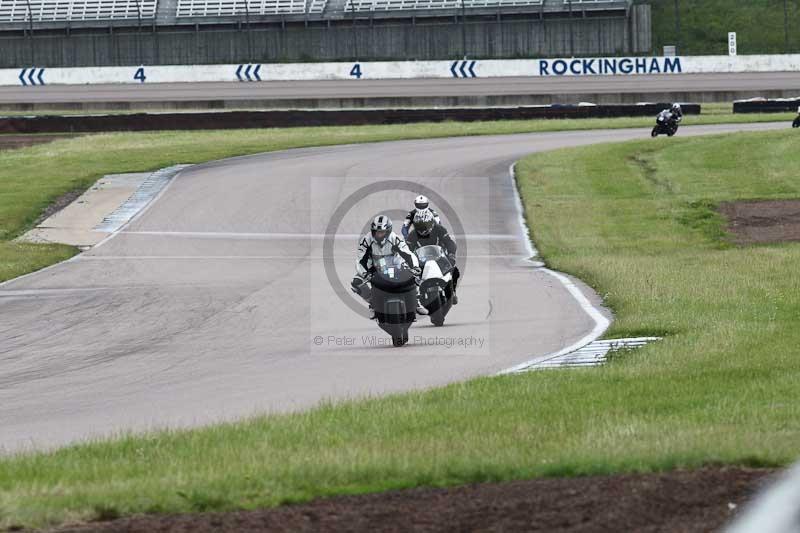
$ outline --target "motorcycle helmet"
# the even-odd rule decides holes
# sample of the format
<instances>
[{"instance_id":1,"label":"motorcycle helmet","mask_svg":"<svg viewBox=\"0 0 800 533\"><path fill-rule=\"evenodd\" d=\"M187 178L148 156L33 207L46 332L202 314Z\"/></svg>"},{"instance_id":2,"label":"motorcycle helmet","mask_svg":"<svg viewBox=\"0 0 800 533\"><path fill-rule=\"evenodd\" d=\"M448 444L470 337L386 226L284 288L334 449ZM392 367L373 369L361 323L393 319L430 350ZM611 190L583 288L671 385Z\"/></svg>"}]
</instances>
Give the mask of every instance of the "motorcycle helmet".
<instances>
[{"instance_id":1,"label":"motorcycle helmet","mask_svg":"<svg viewBox=\"0 0 800 533\"><path fill-rule=\"evenodd\" d=\"M414 204L416 209L419 210L423 210L428 208L429 206L429 201L427 197L423 195L420 195L415 198Z\"/></svg>"},{"instance_id":2,"label":"motorcycle helmet","mask_svg":"<svg viewBox=\"0 0 800 533\"><path fill-rule=\"evenodd\" d=\"M384 215L378 215L373 220L371 226L371 234L373 238L379 245L383 245L389 234L391 234L393 225L391 219Z\"/></svg>"},{"instance_id":3,"label":"motorcycle helmet","mask_svg":"<svg viewBox=\"0 0 800 533\"><path fill-rule=\"evenodd\" d=\"M681 108L680 104L676 103L673 103L671 107L671 111L674 113L681 113Z\"/></svg>"},{"instance_id":4,"label":"motorcycle helmet","mask_svg":"<svg viewBox=\"0 0 800 533\"><path fill-rule=\"evenodd\" d=\"M416 213L413 219L414 230L421 236L426 237L430 234L435 224L433 213L429 209L425 209Z\"/></svg>"}]
</instances>

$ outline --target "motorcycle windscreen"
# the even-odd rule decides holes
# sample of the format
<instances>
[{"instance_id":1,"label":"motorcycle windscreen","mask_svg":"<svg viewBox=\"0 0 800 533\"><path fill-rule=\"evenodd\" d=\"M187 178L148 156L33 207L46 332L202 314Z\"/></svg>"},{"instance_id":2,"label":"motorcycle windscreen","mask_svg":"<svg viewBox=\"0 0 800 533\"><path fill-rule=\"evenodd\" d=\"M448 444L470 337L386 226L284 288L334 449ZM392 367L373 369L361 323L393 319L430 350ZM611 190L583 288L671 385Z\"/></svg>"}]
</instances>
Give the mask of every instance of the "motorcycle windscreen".
<instances>
[{"instance_id":1,"label":"motorcycle windscreen","mask_svg":"<svg viewBox=\"0 0 800 533\"><path fill-rule=\"evenodd\" d=\"M376 288L388 293L401 293L409 290L415 287L415 279L413 273L409 270L405 268L387 267L383 269L377 269L374 274L371 281L374 289Z\"/></svg>"},{"instance_id":2,"label":"motorcycle windscreen","mask_svg":"<svg viewBox=\"0 0 800 533\"><path fill-rule=\"evenodd\" d=\"M452 265L447 256L443 248L437 245L428 245L420 248L415 252L424 272L429 263L436 263L440 272L439 276L448 274L452 269ZM424 279L430 277L429 275L423 274Z\"/></svg>"}]
</instances>

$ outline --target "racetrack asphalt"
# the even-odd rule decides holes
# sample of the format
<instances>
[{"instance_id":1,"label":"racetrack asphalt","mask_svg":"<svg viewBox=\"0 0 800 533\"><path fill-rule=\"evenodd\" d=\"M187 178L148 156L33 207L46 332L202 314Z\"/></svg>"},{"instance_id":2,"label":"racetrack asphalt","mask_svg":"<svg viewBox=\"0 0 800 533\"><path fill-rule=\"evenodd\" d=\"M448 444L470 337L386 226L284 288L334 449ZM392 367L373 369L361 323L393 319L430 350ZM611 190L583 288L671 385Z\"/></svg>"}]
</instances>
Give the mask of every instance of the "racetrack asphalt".
<instances>
[{"instance_id":1,"label":"racetrack asphalt","mask_svg":"<svg viewBox=\"0 0 800 533\"><path fill-rule=\"evenodd\" d=\"M522 260L529 254L509 170L510 163L532 152L587 144L648 138L648 129L631 129L421 140L293 150L237 158L195 166L181 172L141 216L103 244L69 261L0 286L0 447L7 452L29 448L45 448L121 431L197 425L264 412L283 412L308 408L325 399L341 399L427 388L497 372L527 360L539 358L581 339L594 328L594 322L556 278ZM448 201L463 226L460 261L465 271L456 305L443 328L433 328L424 318L412 327L410 345L398 349L380 344L389 338L373 323L353 311L338 298L325 277L322 253L323 235L334 211L358 188L394 179L427 186ZM339 279L347 285L354 270L356 237L375 214L388 211L399 226L398 214L409 208L415 193L395 190L372 194L351 207L341 222L332 260ZM684 127L679 136L790 127L786 124L741 124ZM597 304L598 297L583 286L584 293Z\"/></svg>"},{"instance_id":2,"label":"racetrack asphalt","mask_svg":"<svg viewBox=\"0 0 800 533\"><path fill-rule=\"evenodd\" d=\"M329 80L301 81L269 81L253 83L224 82L210 83L184 83L81 85L51 85L31 87L12 86L0 87L0 104L122 102L236 101L344 99L510 96L517 95L538 95L665 94L692 94L710 92L734 93L800 89L800 73L790 72L761 73L679 74L636 76L532 77L453 79Z\"/></svg>"}]
</instances>

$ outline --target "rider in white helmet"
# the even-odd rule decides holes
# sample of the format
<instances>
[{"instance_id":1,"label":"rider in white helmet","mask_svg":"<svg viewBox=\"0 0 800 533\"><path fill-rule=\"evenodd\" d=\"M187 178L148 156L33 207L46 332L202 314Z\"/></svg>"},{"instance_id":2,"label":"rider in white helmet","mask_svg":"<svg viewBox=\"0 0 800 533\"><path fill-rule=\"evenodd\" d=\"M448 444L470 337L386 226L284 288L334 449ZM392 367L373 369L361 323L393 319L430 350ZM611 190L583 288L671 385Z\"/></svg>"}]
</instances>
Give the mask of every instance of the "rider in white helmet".
<instances>
[{"instance_id":1,"label":"rider in white helmet","mask_svg":"<svg viewBox=\"0 0 800 533\"><path fill-rule=\"evenodd\" d=\"M457 244L449 234L445 227L435 221L430 209L425 210L418 211L414 218L413 229L410 231L406 241L411 251L416 252L420 247L430 245L438 245L444 249L450 262L453 266L453 304L455 305L459 302L456 292L458 283L460 276L460 272L456 264L456 260Z\"/></svg>"},{"instance_id":2,"label":"rider in white helmet","mask_svg":"<svg viewBox=\"0 0 800 533\"><path fill-rule=\"evenodd\" d=\"M411 252L405 241L398 236L392 231L393 227L391 219L385 215L379 215L372 220L370 233L364 235L359 242L355 276L351 283L352 291L364 298L363 293L364 285L368 283L371 276L374 271L375 260L382 257L399 255L418 278L421 274L418 260L415 254ZM418 304L417 310L418 314L427 314L427 310ZM374 318L374 312L370 304L370 318Z\"/></svg>"},{"instance_id":3,"label":"rider in white helmet","mask_svg":"<svg viewBox=\"0 0 800 533\"><path fill-rule=\"evenodd\" d=\"M429 209L433 215L436 223L440 223L440 218L437 212L430 207L429 199L425 195L420 195L415 198L414 207L407 215L405 219L404 224L401 230L404 238L407 240L410 228L413 224L414 216L419 212Z\"/></svg>"},{"instance_id":4,"label":"rider in white helmet","mask_svg":"<svg viewBox=\"0 0 800 533\"><path fill-rule=\"evenodd\" d=\"M683 119L683 114L682 109L679 103L673 103L670 110L671 113L675 122L679 122Z\"/></svg>"}]
</instances>

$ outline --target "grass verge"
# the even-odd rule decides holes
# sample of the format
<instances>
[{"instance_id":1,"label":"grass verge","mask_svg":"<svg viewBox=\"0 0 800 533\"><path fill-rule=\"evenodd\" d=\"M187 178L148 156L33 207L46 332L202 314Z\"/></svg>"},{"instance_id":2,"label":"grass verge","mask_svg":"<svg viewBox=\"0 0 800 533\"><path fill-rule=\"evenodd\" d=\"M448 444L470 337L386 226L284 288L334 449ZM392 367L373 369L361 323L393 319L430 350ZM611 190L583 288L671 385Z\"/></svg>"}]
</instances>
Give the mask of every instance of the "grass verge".
<instances>
[{"instance_id":1,"label":"grass verge","mask_svg":"<svg viewBox=\"0 0 800 533\"><path fill-rule=\"evenodd\" d=\"M740 248L727 244L713 206L724 199L800 197L800 182L794 173L800 161L792 131L659 141L648 140L536 154L518 164L520 187L538 246L553 267L576 274L596 287L618 314L611 335L666 334L666 340L618 358L606 367L479 379L426 392L324 406L305 413L260 418L196 430L165 432L0 459L0 526L39 526L128 514L248 509L330 495L536 477L652 471L716 464L783 466L800 455L800 368L796 363L796 346L800 345L800 279L794 275L800 255L800 244L786 244Z\"/></svg>"}]
</instances>

